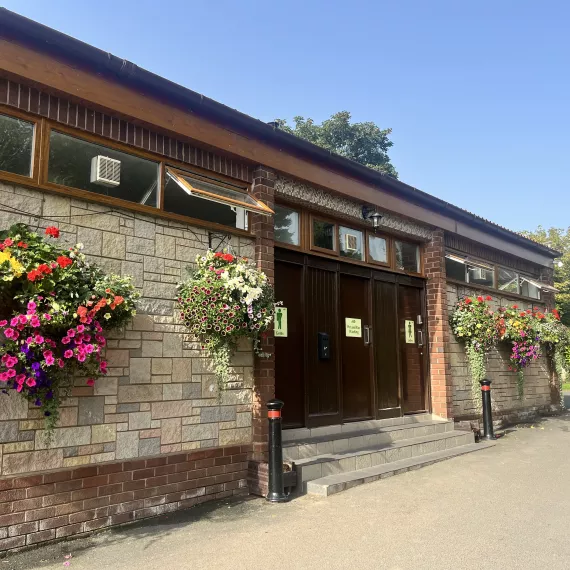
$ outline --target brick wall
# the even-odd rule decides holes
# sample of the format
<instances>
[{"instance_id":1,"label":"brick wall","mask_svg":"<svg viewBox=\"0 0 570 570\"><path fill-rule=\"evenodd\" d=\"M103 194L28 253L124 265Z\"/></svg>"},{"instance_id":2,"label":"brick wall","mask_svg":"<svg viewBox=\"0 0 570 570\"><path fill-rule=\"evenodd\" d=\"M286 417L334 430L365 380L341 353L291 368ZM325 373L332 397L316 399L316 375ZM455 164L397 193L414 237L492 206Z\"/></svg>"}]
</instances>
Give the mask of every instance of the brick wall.
<instances>
[{"instance_id":1,"label":"brick wall","mask_svg":"<svg viewBox=\"0 0 570 570\"><path fill-rule=\"evenodd\" d=\"M212 499L247 493L246 480L247 456L251 446L228 447L143 459L46 472L29 476L0 479L0 551L16 548L87 532L187 508Z\"/></svg>"},{"instance_id":2,"label":"brick wall","mask_svg":"<svg viewBox=\"0 0 570 570\"><path fill-rule=\"evenodd\" d=\"M110 334L107 351L109 374L90 387L78 380L69 399L63 405L60 423L48 448L42 434L43 420L40 411L15 394L0 396L0 486L20 486L13 477L64 469L66 474L81 466L103 463L107 465L99 474L142 469L143 461L130 467L124 461L164 455L155 466L169 465L171 455L206 449L224 455L223 446L243 446L243 453L251 451L254 360L250 343L242 342L232 362L234 378L232 388L219 394L210 359L175 318L175 284L186 276L186 269L198 255L208 249L209 237L206 230L179 223L146 216L15 186L0 184L0 228L20 221L40 230L49 225L59 225L63 244L83 242L87 257L108 271L132 277L141 294L137 314L127 328ZM151 489L168 483L156 483L149 471L143 488L149 501L132 509L135 518L157 513L146 509L163 504L184 506L183 499L163 500L165 494ZM28 543L54 537L55 527L74 525L69 532L84 532L90 525L52 521L20 534L43 532L31 537ZM254 239L229 235L226 244L237 254L255 258ZM19 515L0 526L0 535L5 531L1 528L35 521L26 510L39 508L38 500L18 503ZM200 487L222 484L202 493L205 497L235 490L222 480L211 480ZM36 499L32 487L12 493L19 500ZM231 463L239 464L240 476L227 482L245 482L246 464L232 457ZM108 491L99 489L97 496L118 495L128 489ZM208 471L195 476L200 478L223 475L224 471ZM0 504L2 515L13 513L15 507ZM101 479L91 479L91 484L105 488L109 483ZM41 507L48 507L51 499L44 498ZM46 519L66 515L61 513L46 515ZM76 512L91 510L88 503ZM115 524L104 514L105 524ZM167 493L186 491L181 487ZM51 480L52 475L45 475L44 482ZM195 467L186 466L189 474Z\"/></svg>"},{"instance_id":3,"label":"brick wall","mask_svg":"<svg viewBox=\"0 0 570 570\"><path fill-rule=\"evenodd\" d=\"M492 382L492 401L494 420L503 418L507 421L514 421L531 413L548 409L559 401L557 395L553 395L553 378L546 358L541 358L525 370L524 395L522 399L518 396L516 372L508 371L510 348L501 345L489 355L487 366L487 376ZM480 394L477 390L473 398L472 383L463 346L451 333L449 341L448 350L453 386L453 416L457 421L468 420L480 417ZM447 286L447 295L448 311L451 312L459 298L480 294L487 295L487 292L481 292L467 286L460 286L450 283ZM532 303L492 294L493 300L491 304L495 310L501 306L510 306L515 303L523 310L534 307Z\"/></svg>"},{"instance_id":4,"label":"brick wall","mask_svg":"<svg viewBox=\"0 0 570 570\"><path fill-rule=\"evenodd\" d=\"M446 287L444 230L435 230L432 239L424 248L424 271L427 278L426 290L428 321L430 372L429 377L430 381L432 408L433 413L445 418L452 417L452 382L448 351L449 333L447 291Z\"/></svg>"}]
</instances>

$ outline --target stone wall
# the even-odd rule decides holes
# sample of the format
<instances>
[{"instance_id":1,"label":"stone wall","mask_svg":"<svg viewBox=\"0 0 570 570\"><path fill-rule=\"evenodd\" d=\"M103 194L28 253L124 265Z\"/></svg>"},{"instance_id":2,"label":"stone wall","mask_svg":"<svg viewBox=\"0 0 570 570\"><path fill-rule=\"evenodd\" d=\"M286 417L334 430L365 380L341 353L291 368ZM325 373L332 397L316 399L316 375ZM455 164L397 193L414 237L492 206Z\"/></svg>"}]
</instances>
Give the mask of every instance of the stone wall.
<instances>
[{"instance_id":1,"label":"stone wall","mask_svg":"<svg viewBox=\"0 0 570 570\"><path fill-rule=\"evenodd\" d=\"M507 422L525 418L529 414L549 409L552 403L551 386L552 379L547 358L542 357L525 370L524 397L520 398L518 394L516 373L508 370L510 349L501 345L489 355L487 366L487 376L492 382L492 401L494 420L501 419ZM473 398L472 383L463 346L450 332L447 348L451 369L453 392L452 414L456 421L469 420L480 417L480 392ZM457 301L464 296L482 295L487 296L489 292L481 292L469 287L448 283L447 288L448 313L451 314ZM490 294L493 298L491 304L495 310L501 306L511 306L516 303L522 310L543 305L513 298L503 297L497 294Z\"/></svg>"},{"instance_id":2,"label":"stone wall","mask_svg":"<svg viewBox=\"0 0 570 570\"><path fill-rule=\"evenodd\" d=\"M250 344L242 344L233 361L235 378L233 388L219 395L210 360L176 320L174 304L176 283L186 276L186 269L209 245L208 231L200 228L33 190L0 184L0 228L21 221L40 231L48 225L59 225L63 243L84 243L86 255L108 271L132 276L141 296L137 316L125 329L110 335L107 350L109 374L90 387L78 382L62 410L60 423L49 449L44 441L40 411L15 395L0 395L1 476L5 476L161 455L222 446L250 445L252 440L252 418L253 356ZM254 258L253 239L229 237L223 245L238 254Z\"/></svg>"}]
</instances>

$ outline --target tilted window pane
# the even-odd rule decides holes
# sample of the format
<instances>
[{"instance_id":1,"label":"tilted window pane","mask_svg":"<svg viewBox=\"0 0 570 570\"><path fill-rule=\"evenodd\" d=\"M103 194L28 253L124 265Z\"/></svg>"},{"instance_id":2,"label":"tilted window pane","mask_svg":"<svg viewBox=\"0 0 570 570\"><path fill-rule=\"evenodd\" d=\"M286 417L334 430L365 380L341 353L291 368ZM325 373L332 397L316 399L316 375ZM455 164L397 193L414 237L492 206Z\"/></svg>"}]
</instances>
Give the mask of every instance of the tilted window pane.
<instances>
[{"instance_id":1,"label":"tilted window pane","mask_svg":"<svg viewBox=\"0 0 570 570\"><path fill-rule=\"evenodd\" d=\"M446 269L446 276L448 279L452 279L461 281L466 282L466 264L453 259L447 258L445 259Z\"/></svg>"},{"instance_id":2,"label":"tilted window pane","mask_svg":"<svg viewBox=\"0 0 570 570\"><path fill-rule=\"evenodd\" d=\"M418 273L420 272L420 251L418 245L409 243L407 242L395 241L396 268L403 271Z\"/></svg>"},{"instance_id":3,"label":"tilted window pane","mask_svg":"<svg viewBox=\"0 0 570 570\"><path fill-rule=\"evenodd\" d=\"M318 220L313 220L313 242L314 246L335 251L335 245L334 224Z\"/></svg>"},{"instance_id":4,"label":"tilted window pane","mask_svg":"<svg viewBox=\"0 0 570 570\"><path fill-rule=\"evenodd\" d=\"M340 255L352 259L359 260L363 260L363 236L362 232L354 229L340 226L339 229L339 237Z\"/></svg>"},{"instance_id":5,"label":"tilted window pane","mask_svg":"<svg viewBox=\"0 0 570 570\"><path fill-rule=\"evenodd\" d=\"M468 266L468 279L469 283L491 287L494 287L494 270L482 267L474 266Z\"/></svg>"},{"instance_id":6,"label":"tilted window pane","mask_svg":"<svg viewBox=\"0 0 570 570\"><path fill-rule=\"evenodd\" d=\"M0 170L24 176L31 176L34 132L34 124L30 122L9 116L0 114Z\"/></svg>"},{"instance_id":7,"label":"tilted window pane","mask_svg":"<svg viewBox=\"0 0 570 570\"><path fill-rule=\"evenodd\" d=\"M300 245L299 218L299 213L289 208L277 205L275 206L274 229L275 241L295 245Z\"/></svg>"},{"instance_id":8,"label":"tilted window pane","mask_svg":"<svg viewBox=\"0 0 570 570\"><path fill-rule=\"evenodd\" d=\"M248 221L246 209L240 207L227 205L203 198L200 194L191 194L182 187L173 179L167 176L166 180L164 196L164 210L197 219L211 222L235 228L244 229L248 229Z\"/></svg>"},{"instance_id":9,"label":"tilted window pane","mask_svg":"<svg viewBox=\"0 0 570 570\"><path fill-rule=\"evenodd\" d=\"M534 299L540 299L541 295L541 291L540 287L539 287L534 284L527 281L523 278L521 281L521 294Z\"/></svg>"},{"instance_id":10,"label":"tilted window pane","mask_svg":"<svg viewBox=\"0 0 570 570\"><path fill-rule=\"evenodd\" d=\"M518 285L519 277L517 273L513 271L507 270L503 268L499 268L498 273L498 286L499 290L507 292L515 293L519 293L519 289Z\"/></svg>"},{"instance_id":11,"label":"tilted window pane","mask_svg":"<svg viewBox=\"0 0 570 570\"><path fill-rule=\"evenodd\" d=\"M150 206L157 207L159 172L159 165L154 162L98 144L86 141L52 130L50 137L48 176L49 182Z\"/></svg>"},{"instance_id":12,"label":"tilted window pane","mask_svg":"<svg viewBox=\"0 0 570 570\"><path fill-rule=\"evenodd\" d=\"M372 260L381 263L388 263L387 242L385 238L370 235L368 244L369 248L369 255Z\"/></svg>"}]
</instances>

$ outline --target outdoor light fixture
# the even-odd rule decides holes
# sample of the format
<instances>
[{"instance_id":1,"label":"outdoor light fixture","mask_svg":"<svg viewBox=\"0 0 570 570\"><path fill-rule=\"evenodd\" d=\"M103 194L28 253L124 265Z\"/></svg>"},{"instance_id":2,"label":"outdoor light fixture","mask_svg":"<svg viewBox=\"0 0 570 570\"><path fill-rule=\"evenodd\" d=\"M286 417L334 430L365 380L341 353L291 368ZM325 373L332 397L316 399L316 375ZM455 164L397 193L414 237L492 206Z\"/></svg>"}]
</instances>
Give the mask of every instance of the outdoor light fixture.
<instances>
[{"instance_id":1,"label":"outdoor light fixture","mask_svg":"<svg viewBox=\"0 0 570 570\"><path fill-rule=\"evenodd\" d=\"M367 220L368 219L372 221L372 224L375 231L379 228L381 219L384 217L375 210L364 205L362 208L362 215L363 219Z\"/></svg>"}]
</instances>

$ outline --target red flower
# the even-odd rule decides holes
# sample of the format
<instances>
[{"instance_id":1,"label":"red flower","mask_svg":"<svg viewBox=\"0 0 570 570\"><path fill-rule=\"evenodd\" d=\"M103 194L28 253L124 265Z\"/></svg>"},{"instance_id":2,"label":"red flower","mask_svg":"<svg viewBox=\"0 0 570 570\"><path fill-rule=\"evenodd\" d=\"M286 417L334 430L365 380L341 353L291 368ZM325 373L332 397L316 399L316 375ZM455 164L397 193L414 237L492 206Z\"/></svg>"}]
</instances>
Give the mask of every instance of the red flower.
<instances>
[{"instance_id":1,"label":"red flower","mask_svg":"<svg viewBox=\"0 0 570 570\"><path fill-rule=\"evenodd\" d=\"M42 264L37 267L38 271L43 274L50 274L52 273L52 269L46 264Z\"/></svg>"},{"instance_id":2,"label":"red flower","mask_svg":"<svg viewBox=\"0 0 570 570\"><path fill-rule=\"evenodd\" d=\"M45 234L54 238L58 238L60 236L60 232L58 228L53 226L46 227Z\"/></svg>"},{"instance_id":3,"label":"red flower","mask_svg":"<svg viewBox=\"0 0 570 570\"><path fill-rule=\"evenodd\" d=\"M525 312L521 312L519 316L521 317L525 317L526 315L526 313Z\"/></svg>"},{"instance_id":4,"label":"red flower","mask_svg":"<svg viewBox=\"0 0 570 570\"><path fill-rule=\"evenodd\" d=\"M482 296L478 296L477 299L477 301L482 302L484 301L482 300L484 300Z\"/></svg>"},{"instance_id":5,"label":"red flower","mask_svg":"<svg viewBox=\"0 0 570 570\"><path fill-rule=\"evenodd\" d=\"M234 256L230 254L225 254L224 256L223 254L223 259L228 262L233 262L234 260Z\"/></svg>"},{"instance_id":6,"label":"red flower","mask_svg":"<svg viewBox=\"0 0 570 570\"><path fill-rule=\"evenodd\" d=\"M4 246L6 247L10 247L14 243L12 239L10 238L6 238L3 243Z\"/></svg>"},{"instance_id":7,"label":"red flower","mask_svg":"<svg viewBox=\"0 0 570 570\"><path fill-rule=\"evenodd\" d=\"M21 241L20 240L17 244L17 247L24 248L22 249L27 249L29 245Z\"/></svg>"},{"instance_id":8,"label":"red flower","mask_svg":"<svg viewBox=\"0 0 570 570\"><path fill-rule=\"evenodd\" d=\"M485 299L487 300L485 301L491 301L492 299L493 298L489 295L487 295Z\"/></svg>"},{"instance_id":9,"label":"red flower","mask_svg":"<svg viewBox=\"0 0 570 570\"><path fill-rule=\"evenodd\" d=\"M57 259L57 263L58 263L60 267L64 268L72 264L73 262L69 257L63 256L59 256Z\"/></svg>"},{"instance_id":10,"label":"red flower","mask_svg":"<svg viewBox=\"0 0 570 570\"><path fill-rule=\"evenodd\" d=\"M514 304L516 305L512 305L512 309L518 309L518 305Z\"/></svg>"},{"instance_id":11,"label":"red flower","mask_svg":"<svg viewBox=\"0 0 570 570\"><path fill-rule=\"evenodd\" d=\"M219 258L223 257L225 255L221 252L216 252L214 255L214 257Z\"/></svg>"},{"instance_id":12,"label":"red flower","mask_svg":"<svg viewBox=\"0 0 570 570\"><path fill-rule=\"evenodd\" d=\"M551 312L557 320L560 320L560 315L557 309L553 308Z\"/></svg>"},{"instance_id":13,"label":"red flower","mask_svg":"<svg viewBox=\"0 0 570 570\"><path fill-rule=\"evenodd\" d=\"M468 297L466 298L465 299L465 303L467 304L471 304L472 302L472 300Z\"/></svg>"},{"instance_id":14,"label":"red flower","mask_svg":"<svg viewBox=\"0 0 570 570\"><path fill-rule=\"evenodd\" d=\"M27 273L27 279L32 282L33 282L38 278L42 279L40 278L42 277L41 273L37 270L33 270Z\"/></svg>"}]
</instances>

